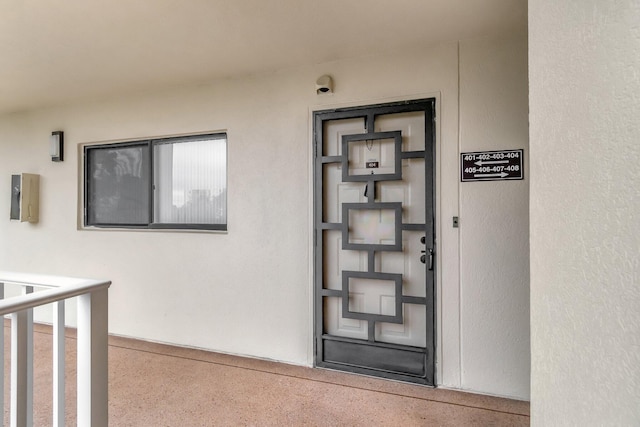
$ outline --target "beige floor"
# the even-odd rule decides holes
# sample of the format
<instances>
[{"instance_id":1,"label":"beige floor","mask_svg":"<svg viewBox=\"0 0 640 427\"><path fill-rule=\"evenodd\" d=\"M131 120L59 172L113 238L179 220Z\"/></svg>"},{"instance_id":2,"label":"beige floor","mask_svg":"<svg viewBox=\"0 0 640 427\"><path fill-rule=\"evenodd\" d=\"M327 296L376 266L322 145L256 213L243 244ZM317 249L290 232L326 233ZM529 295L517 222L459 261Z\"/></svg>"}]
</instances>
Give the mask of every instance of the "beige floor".
<instances>
[{"instance_id":1,"label":"beige floor","mask_svg":"<svg viewBox=\"0 0 640 427\"><path fill-rule=\"evenodd\" d=\"M406 384L355 375L157 344L118 337L110 337L109 358L109 426L169 426L514 426L529 425L529 404L524 402ZM37 324L34 335L36 367L34 371L34 426L51 426L51 328ZM67 342L67 426L75 426L75 333L69 330ZM8 419L8 394L5 394L5 420ZM8 364L5 360L5 374L8 379Z\"/></svg>"}]
</instances>

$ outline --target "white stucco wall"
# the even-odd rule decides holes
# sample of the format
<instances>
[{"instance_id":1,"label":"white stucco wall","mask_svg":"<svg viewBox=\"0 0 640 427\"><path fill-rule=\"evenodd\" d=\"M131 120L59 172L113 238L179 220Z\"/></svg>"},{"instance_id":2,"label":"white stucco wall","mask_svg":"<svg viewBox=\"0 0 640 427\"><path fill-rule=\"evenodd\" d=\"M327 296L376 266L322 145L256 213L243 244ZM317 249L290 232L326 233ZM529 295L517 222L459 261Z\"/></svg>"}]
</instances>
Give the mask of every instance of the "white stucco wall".
<instances>
[{"instance_id":1,"label":"white stucco wall","mask_svg":"<svg viewBox=\"0 0 640 427\"><path fill-rule=\"evenodd\" d=\"M637 0L602 1L596 0L569 1L543 0L529 3L529 41L531 180L530 232L531 238L532 424L538 426L561 425L640 425L640 168L640 5Z\"/></svg>"},{"instance_id":2,"label":"white stucco wall","mask_svg":"<svg viewBox=\"0 0 640 427\"><path fill-rule=\"evenodd\" d=\"M8 181L0 190L0 212L9 210L9 174L23 172L41 174L41 221L37 226L0 220L0 269L111 279L110 332L117 334L305 365L312 365L311 250L310 234L312 223L310 111L338 105L366 104L425 96L438 96L438 307L438 382L446 386L527 399L529 371L525 361L516 375L512 371L523 356L520 333L529 327L521 312L471 309L461 320L461 295L478 293L477 284L461 283L461 259L481 269L502 268L499 261L488 266L471 251L460 256L462 229L451 228L451 217L460 213L462 194L464 211L480 213L487 228L501 227L501 220L490 215L494 207L477 202L473 192L460 187L458 169L460 147L516 148L509 143L526 144L526 98L522 98L521 80L526 78L526 36L521 34L514 43L507 37L464 42L447 44L412 49L389 56L372 56L257 75L86 102L0 117L0 172ZM221 130L228 132L228 234L78 230L80 175L78 144ZM518 238L509 253L516 253L523 270L521 276L511 274L492 282L482 297L486 304L519 303L528 294L520 277L526 277L526 255L519 240L527 219L516 219L510 233ZM512 82L517 95L498 90L499 106L493 106L494 122L477 128L473 109L487 107L476 94L482 85L498 88L501 78ZM66 162L55 164L48 159L47 138L52 130L65 130ZM459 73L470 95L461 97L467 118L459 122L458 55L468 56L468 70ZM314 87L315 78L327 72L335 78L335 94L317 97ZM484 70L484 55L494 59L500 75ZM502 295L514 276L519 295ZM500 145L492 145L486 135L500 133ZM511 196L526 198L526 182ZM484 325L479 332L469 328L470 324ZM505 121L520 123L501 130ZM502 323L510 325L504 334L499 333ZM478 184L486 190L495 184Z\"/></svg>"},{"instance_id":3,"label":"white stucco wall","mask_svg":"<svg viewBox=\"0 0 640 427\"><path fill-rule=\"evenodd\" d=\"M512 390L512 396L525 398L529 396L530 349L529 344L529 210L528 127L528 87L527 76L526 37L509 37L503 38L488 38L460 43L460 152L524 149L524 180L514 181L466 182L460 185L460 256L461 374L461 387L473 390L479 389L496 394L504 394L503 390Z\"/></svg>"}]
</instances>

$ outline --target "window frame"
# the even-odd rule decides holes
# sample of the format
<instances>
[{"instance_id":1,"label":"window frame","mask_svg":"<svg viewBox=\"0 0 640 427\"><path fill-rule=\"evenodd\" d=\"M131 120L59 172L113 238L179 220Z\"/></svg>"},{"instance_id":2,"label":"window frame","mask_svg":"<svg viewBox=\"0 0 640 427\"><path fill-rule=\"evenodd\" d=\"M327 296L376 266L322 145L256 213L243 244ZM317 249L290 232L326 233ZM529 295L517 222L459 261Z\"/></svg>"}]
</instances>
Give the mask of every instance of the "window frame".
<instances>
[{"instance_id":1,"label":"window frame","mask_svg":"<svg viewBox=\"0 0 640 427\"><path fill-rule=\"evenodd\" d=\"M228 181L228 137L226 131L215 132L158 138L149 138L117 142L89 144L83 146L83 211L83 229L123 229L146 230L185 231L217 231L226 232L228 228L228 206L225 200L225 213L226 219L223 224L191 223L154 223L155 199L155 170L154 147L158 145L203 140L225 140L225 198L227 197ZM89 190L90 172L89 151L94 149L125 148L140 146L147 150L149 162L148 172L149 184L149 212L147 224L107 223L90 223Z\"/></svg>"}]
</instances>

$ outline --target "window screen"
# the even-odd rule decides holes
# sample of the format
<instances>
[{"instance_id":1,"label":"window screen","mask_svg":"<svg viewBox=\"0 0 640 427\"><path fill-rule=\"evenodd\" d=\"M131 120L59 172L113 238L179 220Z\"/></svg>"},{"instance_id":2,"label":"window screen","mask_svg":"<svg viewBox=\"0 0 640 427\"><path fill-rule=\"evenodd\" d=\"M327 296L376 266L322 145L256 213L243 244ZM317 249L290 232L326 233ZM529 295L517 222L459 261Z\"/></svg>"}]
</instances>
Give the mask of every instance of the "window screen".
<instances>
[{"instance_id":1,"label":"window screen","mask_svg":"<svg viewBox=\"0 0 640 427\"><path fill-rule=\"evenodd\" d=\"M173 228L185 228L226 230L227 214L226 194L227 190L227 173L226 134L215 134L143 141L129 143L85 146L85 225L101 227Z\"/></svg>"}]
</instances>

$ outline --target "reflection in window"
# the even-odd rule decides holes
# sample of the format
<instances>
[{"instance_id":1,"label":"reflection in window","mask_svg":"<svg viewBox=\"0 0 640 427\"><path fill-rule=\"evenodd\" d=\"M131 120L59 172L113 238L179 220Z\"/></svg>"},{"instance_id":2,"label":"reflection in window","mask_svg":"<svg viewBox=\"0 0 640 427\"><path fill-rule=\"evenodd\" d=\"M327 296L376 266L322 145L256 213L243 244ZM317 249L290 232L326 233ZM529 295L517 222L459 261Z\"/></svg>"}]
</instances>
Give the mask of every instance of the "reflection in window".
<instances>
[{"instance_id":1,"label":"reflection in window","mask_svg":"<svg viewBox=\"0 0 640 427\"><path fill-rule=\"evenodd\" d=\"M102 227L183 228L226 230L227 212L226 195L227 191L226 134L207 135L85 147L85 225Z\"/></svg>"},{"instance_id":2,"label":"reflection in window","mask_svg":"<svg viewBox=\"0 0 640 427\"><path fill-rule=\"evenodd\" d=\"M112 224L133 225L147 224L149 220L149 204L150 196L149 185L150 179L148 175L149 155L146 145L127 145L122 147L114 147L96 148L89 151L87 161L90 166L87 184L88 203L90 207L88 211L90 223L108 223Z\"/></svg>"},{"instance_id":3,"label":"reflection in window","mask_svg":"<svg viewBox=\"0 0 640 427\"><path fill-rule=\"evenodd\" d=\"M161 223L190 224L226 224L226 139L208 139L197 141L187 141L154 145L155 186L156 208L154 212L154 222Z\"/></svg>"}]
</instances>

